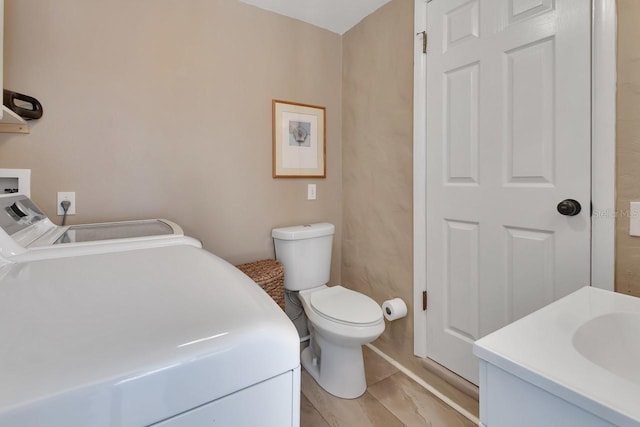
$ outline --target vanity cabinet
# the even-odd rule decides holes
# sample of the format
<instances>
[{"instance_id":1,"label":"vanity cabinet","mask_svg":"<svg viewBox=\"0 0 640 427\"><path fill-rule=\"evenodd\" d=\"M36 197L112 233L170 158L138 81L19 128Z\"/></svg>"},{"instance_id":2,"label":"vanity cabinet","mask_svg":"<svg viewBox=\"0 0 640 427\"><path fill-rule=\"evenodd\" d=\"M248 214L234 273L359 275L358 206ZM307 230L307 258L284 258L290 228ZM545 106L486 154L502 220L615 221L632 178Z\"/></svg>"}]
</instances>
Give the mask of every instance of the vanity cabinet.
<instances>
[{"instance_id":1,"label":"vanity cabinet","mask_svg":"<svg viewBox=\"0 0 640 427\"><path fill-rule=\"evenodd\" d=\"M616 426L569 402L543 389L521 379L485 361L480 361L480 426L487 427L538 427L542 426L551 427L612 427Z\"/></svg>"}]
</instances>

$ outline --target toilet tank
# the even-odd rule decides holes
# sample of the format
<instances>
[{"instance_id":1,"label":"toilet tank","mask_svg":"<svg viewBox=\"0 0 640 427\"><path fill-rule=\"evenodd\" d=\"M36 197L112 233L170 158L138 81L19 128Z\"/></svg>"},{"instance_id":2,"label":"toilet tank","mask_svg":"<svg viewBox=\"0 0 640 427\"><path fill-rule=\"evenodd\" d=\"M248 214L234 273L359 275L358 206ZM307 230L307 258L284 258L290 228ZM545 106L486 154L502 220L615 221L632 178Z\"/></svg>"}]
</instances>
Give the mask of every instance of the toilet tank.
<instances>
[{"instance_id":1,"label":"toilet tank","mask_svg":"<svg viewBox=\"0 0 640 427\"><path fill-rule=\"evenodd\" d=\"M273 229L272 234L275 246L276 258L284 266L284 287L289 290L296 291L308 289L327 284L330 277L332 246L332 242L335 229L334 225L329 223L317 223L319 224L304 225Z\"/></svg>"}]
</instances>

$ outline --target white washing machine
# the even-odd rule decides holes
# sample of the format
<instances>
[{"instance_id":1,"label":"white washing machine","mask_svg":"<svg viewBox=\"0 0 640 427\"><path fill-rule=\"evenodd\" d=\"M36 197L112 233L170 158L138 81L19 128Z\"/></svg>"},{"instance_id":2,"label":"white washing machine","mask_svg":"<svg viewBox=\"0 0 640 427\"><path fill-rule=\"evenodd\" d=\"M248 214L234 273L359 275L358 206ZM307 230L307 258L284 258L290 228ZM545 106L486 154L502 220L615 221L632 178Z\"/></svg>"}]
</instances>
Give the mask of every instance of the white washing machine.
<instances>
[{"instance_id":1,"label":"white washing machine","mask_svg":"<svg viewBox=\"0 0 640 427\"><path fill-rule=\"evenodd\" d=\"M67 427L158 426L171 427L232 426L299 427L300 387L299 342L295 327L266 293L236 268L204 250L185 245L0 264L0 426L42 427L63 426Z\"/></svg>"},{"instance_id":2,"label":"white washing machine","mask_svg":"<svg viewBox=\"0 0 640 427\"><path fill-rule=\"evenodd\" d=\"M140 220L65 226L57 226L40 210L32 200L25 195L0 195L0 256L13 261L22 261L96 253L180 244L202 248L201 242L185 235L179 225L164 219Z\"/></svg>"}]
</instances>

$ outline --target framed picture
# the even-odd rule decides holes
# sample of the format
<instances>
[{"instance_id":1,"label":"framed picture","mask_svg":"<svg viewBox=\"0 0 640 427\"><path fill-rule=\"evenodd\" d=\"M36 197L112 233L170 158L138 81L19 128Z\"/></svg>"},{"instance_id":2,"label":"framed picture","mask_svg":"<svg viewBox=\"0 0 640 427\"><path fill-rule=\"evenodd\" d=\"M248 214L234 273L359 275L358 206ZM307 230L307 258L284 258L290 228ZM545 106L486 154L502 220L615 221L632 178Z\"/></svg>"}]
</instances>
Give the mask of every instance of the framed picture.
<instances>
[{"instance_id":1,"label":"framed picture","mask_svg":"<svg viewBox=\"0 0 640 427\"><path fill-rule=\"evenodd\" d=\"M326 130L325 107L289 102L273 99L273 178L326 178Z\"/></svg>"}]
</instances>

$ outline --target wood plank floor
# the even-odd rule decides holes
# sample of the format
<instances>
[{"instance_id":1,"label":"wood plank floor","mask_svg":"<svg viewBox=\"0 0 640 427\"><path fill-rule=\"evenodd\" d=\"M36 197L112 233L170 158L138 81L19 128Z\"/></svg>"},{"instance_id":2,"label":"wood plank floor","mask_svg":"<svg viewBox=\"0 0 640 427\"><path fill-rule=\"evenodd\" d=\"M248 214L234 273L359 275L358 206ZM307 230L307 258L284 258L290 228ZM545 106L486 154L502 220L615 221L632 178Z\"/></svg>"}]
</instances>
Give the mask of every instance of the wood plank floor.
<instances>
[{"instance_id":1,"label":"wood plank floor","mask_svg":"<svg viewBox=\"0 0 640 427\"><path fill-rule=\"evenodd\" d=\"M301 427L391 427L400 426L417 427L421 426L436 427L468 427L475 426L472 422L451 408L369 349L363 346L368 388L364 395L356 399L349 400L336 398L322 389L306 371L302 370Z\"/></svg>"}]
</instances>

